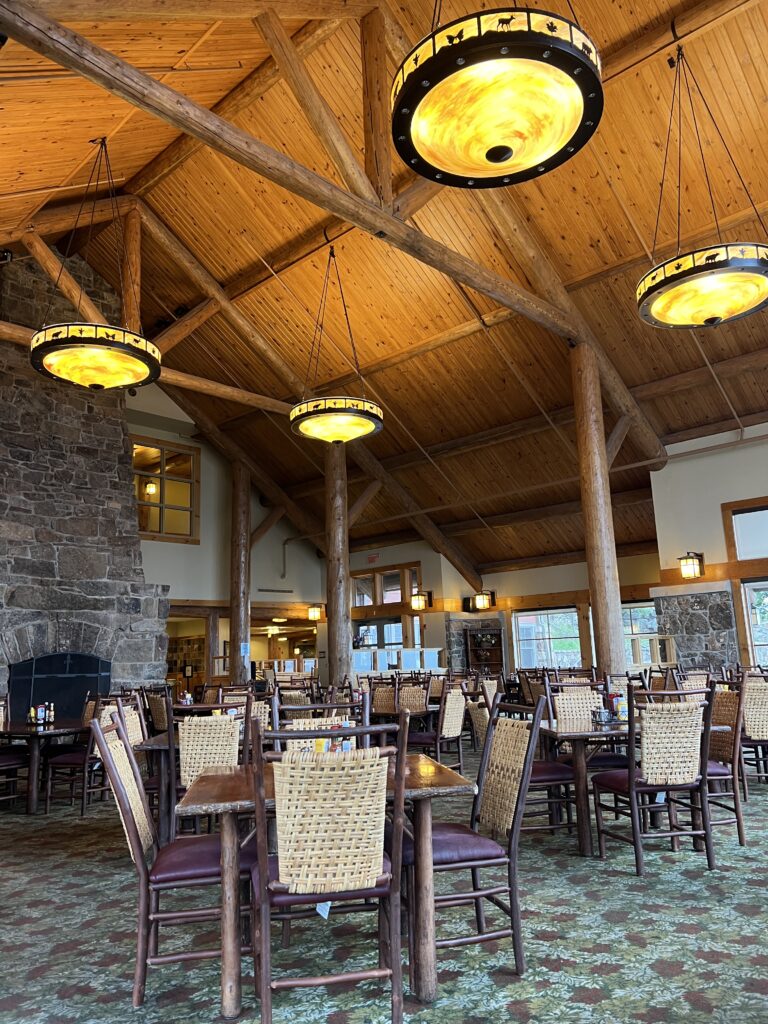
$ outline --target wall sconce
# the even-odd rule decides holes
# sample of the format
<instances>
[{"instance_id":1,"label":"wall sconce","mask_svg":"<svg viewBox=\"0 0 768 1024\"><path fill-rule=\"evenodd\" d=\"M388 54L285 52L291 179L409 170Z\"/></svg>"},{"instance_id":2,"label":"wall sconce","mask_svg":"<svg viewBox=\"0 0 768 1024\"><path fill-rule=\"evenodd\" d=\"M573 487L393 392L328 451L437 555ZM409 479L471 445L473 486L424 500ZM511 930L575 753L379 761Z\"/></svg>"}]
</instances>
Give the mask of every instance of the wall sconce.
<instances>
[{"instance_id":1,"label":"wall sconce","mask_svg":"<svg viewBox=\"0 0 768 1024\"><path fill-rule=\"evenodd\" d=\"M422 612L433 606L433 591L419 591L411 595L411 609L416 612Z\"/></svg>"},{"instance_id":2,"label":"wall sconce","mask_svg":"<svg viewBox=\"0 0 768 1024\"><path fill-rule=\"evenodd\" d=\"M150 496L154 496L157 492L157 483L152 480L148 480L145 485L145 495Z\"/></svg>"},{"instance_id":3,"label":"wall sconce","mask_svg":"<svg viewBox=\"0 0 768 1024\"><path fill-rule=\"evenodd\" d=\"M463 610L471 612L484 612L496 607L496 591L484 590L475 594L471 597L463 599Z\"/></svg>"},{"instance_id":4,"label":"wall sconce","mask_svg":"<svg viewBox=\"0 0 768 1024\"><path fill-rule=\"evenodd\" d=\"M309 621L320 621L322 614L322 605L312 605L308 607L307 616Z\"/></svg>"},{"instance_id":5,"label":"wall sconce","mask_svg":"<svg viewBox=\"0 0 768 1024\"><path fill-rule=\"evenodd\" d=\"M293 654L297 656L300 654L300 648L298 647L294 647L293 650Z\"/></svg>"},{"instance_id":6,"label":"wall sconce","mask_svg":"<svg viewBox=\"0 0 768 1024\"><path fill-rule=\"evenodd\" d=\"M702 553L688 551L685 555L678 558L680 566L681 575L683 579L694 579L704 576L704 557Z\"/></svg>"}]
</instances>

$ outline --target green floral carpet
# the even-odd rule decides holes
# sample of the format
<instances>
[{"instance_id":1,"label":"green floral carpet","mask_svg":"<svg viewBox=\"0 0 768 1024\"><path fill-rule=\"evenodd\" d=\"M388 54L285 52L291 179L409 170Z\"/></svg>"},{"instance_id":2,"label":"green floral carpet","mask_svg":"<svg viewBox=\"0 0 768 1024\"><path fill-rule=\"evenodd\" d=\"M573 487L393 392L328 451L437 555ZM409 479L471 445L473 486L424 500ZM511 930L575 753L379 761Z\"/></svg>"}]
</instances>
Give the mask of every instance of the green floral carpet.
<instances>
[{"instance_id":1,"label":"green floral carpet","mask_svg":"<svg viewBox=\"0 0 768 1024\"><path fill-rule=\"evenodd\" d=\"M648 854L646 878L635 878L631 847L613 844L605 862L577 857L574 836L529 833L522 841L521 888L528 969L521 979L512 974L509 943L483 944L438 952L439 990L436 1003L425 1007L405 994L408 1024L480 1024L511 1021L538 1024L705 1024L768 1024L768 788L756 786L746 807L748 846L741 850L730 826L716 830L717 871L707 872L703 856L688 848L675 855L661 841ZM0 1024L154 1024L161 1021L188 1024L219 1021L218 961L150 969L145 1006L131 1009L136 891L135 875L113 805L99 803L82 822L74 809L60 805L50 817L29 818L6 807L0 810L0 924ZM319 973L341 966L373 965L376 956L373 916L315 918L294 926L291 947L280 949L278 928L273 931L276 972ZM372 983L277 993L274 1003L274 1024L384 1024L389 1018L389 992ZM250 961L243 960L244 1021L259 1021ZM469 800L437 801L434 815L468 821ZM461 908L441 914L446 936L460 931L459 916L472 913ZM190 935L183 929L169 941L185 941ZM208 945L211 935L200 934L196 941Z\"/></svg>"}]
</instances>

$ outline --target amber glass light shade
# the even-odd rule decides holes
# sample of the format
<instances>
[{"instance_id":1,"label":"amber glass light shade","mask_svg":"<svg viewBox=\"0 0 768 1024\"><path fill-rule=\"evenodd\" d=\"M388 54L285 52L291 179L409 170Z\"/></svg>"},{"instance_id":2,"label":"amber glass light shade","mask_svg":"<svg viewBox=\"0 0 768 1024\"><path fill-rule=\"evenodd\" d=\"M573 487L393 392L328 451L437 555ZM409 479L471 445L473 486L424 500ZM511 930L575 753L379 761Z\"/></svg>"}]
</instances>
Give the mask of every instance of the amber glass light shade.
<instances>
[{"instance_id":1,"label":"amber glass light shade","mask_svg":"<svg viewBox=\"0 0 768 1024\"><path fill-rule=\"evenodd\" d=\"M320 605L314 605L308 607L307 617L311 621L320 621L322 613L322 609Z\"/></svg>"},{"instance_id":2,"label":"amber glass light shade","mask_svg":"<svg viewBox=\"0 0 768 1024\"><path fill-rule=\"evenodd\" d=\"M490 609L492 604L492 596L490 591L482 591L475 594L472 599L472 606L475 611L485 611Z\"/></svg>"},{"instance_id":3,"label":"amber glass light shade","mask_svg":"<svg viewBox=\"0 0 768 1024\"><path fill-rule=\"evenodd\" d=\"M47 377L93 390L111 390L142 386L157 379L160 373L161 354L158 348L141 336L121 328L97 324L74 323L49 325L34 334L31 343L30 357L33 368Z\"/></svg>"},{"instance_id":4,"label":"amber glass light shade","mask_svg":"<svg viewBox=\"0 0 768 1024\"><path fill-rule=\"evenodd\" d=\"M692 328L713 326L735 320L764 308L768 303L768 246L754 243L727 243L682 254L656 266L640 280L637 290L638 309L642 319L655 326L666 328Z\"/></svg>"},{"instance_id":5,"label":"amber glass light shade","mask_svg":"<svg viewBox=\"0 0 768 1024\"><path fill-rule=\"evenodd\" d=\"M365 399L350 397L335 396L304 401L293 407L289 417L292 430L301 435L329 443L338 442L348 442L378 432L383 427L383 411L380 406Z\"/></svg>"},{"instance_id":6,"label":"amber glass light shade","mask_svg":"<svg viewBox=\"0 0 768 1024\"><path fill-rule=\"evenodd\" d=\"M474 188L502 186L534 178L565 162L586 143L596 129L603 107L599 59L592 41L576 25L558 15L521 8L485 11L461 18L427 35L406 57L396 75L392 93L394 143L402 159L418 173L447 185Z\"/></svg>"},{"instance_id":7,"label":"amber glass light shade","mask_svg":"<svg viewBox=\"0 0 768 1024\"><path fill-rule=\"evenodd\" d=\"M704 559L702 553L691 552L687 552L685 556L681 556L678 560L680 564L681 575L683 579L694 579L703 576L704 572Z\"/></svg>"},{"instance_id":8,"label":"amber glass light shade","mask_svg":"<svg viewBox=\"0 0 768 1024\"><path fill-rule=\"evenodd\" d=\"M418 612L422 612L426 610L428 602L428 595L423 592L418 592L411 595L411 610Z\"/></svg>"}]
</instances>

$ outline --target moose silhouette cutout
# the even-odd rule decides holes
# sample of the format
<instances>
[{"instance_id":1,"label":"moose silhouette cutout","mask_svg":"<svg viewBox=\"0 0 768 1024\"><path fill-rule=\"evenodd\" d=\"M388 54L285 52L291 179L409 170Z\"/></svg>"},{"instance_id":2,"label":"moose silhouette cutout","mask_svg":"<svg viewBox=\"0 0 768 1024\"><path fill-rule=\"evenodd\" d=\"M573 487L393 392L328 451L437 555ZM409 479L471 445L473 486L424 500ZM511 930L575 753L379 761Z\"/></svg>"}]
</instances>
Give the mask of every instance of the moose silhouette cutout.
<instances>
[{"instance_id":1,"label":"moose silhouette cutout","mask_svg":"<svg viewBox=\"0 0 768 1024\"><path fill-rule=\"evenodd\" d=\"M453 45L457 43L462 41L464 36L464 31L462 28L459 32L454 35L449 34L448 33L446 37L449 45Z\"/></svg>"},{"instance_id":2,"label":"moose silhouette cutout","mask_svg":"<svg viewBox=\"0 0 768 1024\"><path fill-rule=\"evenodd\" d=\"M64 335L64 331L62 330L58 330L60 331L53 332L51 336L52 339L60 338Z\"/></svg>"}]
</instances>

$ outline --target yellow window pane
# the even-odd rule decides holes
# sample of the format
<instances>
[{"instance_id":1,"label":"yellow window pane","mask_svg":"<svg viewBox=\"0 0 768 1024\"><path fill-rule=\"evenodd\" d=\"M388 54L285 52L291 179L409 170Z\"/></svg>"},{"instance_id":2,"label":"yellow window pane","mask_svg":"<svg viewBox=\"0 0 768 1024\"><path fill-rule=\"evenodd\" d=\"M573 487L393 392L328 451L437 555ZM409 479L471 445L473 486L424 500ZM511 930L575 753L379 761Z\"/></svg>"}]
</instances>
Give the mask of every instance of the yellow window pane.
<instances>
[{"instance_id":1,"label":"yellow window pane","mask_svg":"<svg viewBox=\"0 0 768 1024\"><path fill-rule=\"evenodd\" d=\"M191 485L173 480L165 479L165 496L164 501L166 505L175 505L191 507Z\"/></svg>"},{"instance_id":2,"label":"yellow window pane","mask_svg":"<svg viewBox=\"0 0 768 1024\"><path fill-rule=\"evenodd\" d=\"M192 456L188 453L181 453L166 449L165 452L165 471L167 475L188 479L192 479Z\"/></svg>"},{"instance_id":3,"label":"yellow window pane","mask_svg":"<svg viewBox=\"0 0 768 1024\"><path fill-rule=\"evenodd\" d=\"M133 463L134 469L152 472L161 472L161 449L140 444L133 444Z\"/></svg>"},{"instance_id":4,"label":"yellow window pane","mask_svg":"<svg viewBox=\"0 0 768 1024\"><path fill-rule=\"evenodd\" d=\"M140 532L160 533L160 511L159 507L153 507L145 505L139 505L138 512L139 528Z\"/></svg>"},{"instance_id":5,"label":"yellow window pane","mask_svg":"<svg viewBox=\"0 0 768 1024\"><path fill-rule=\"evenodd\" d=\"M165 509L164 516L164 533L183 536L191 536L191 513L187 511L183 511L172 509Z\"/></svg>"}]
</instances>

